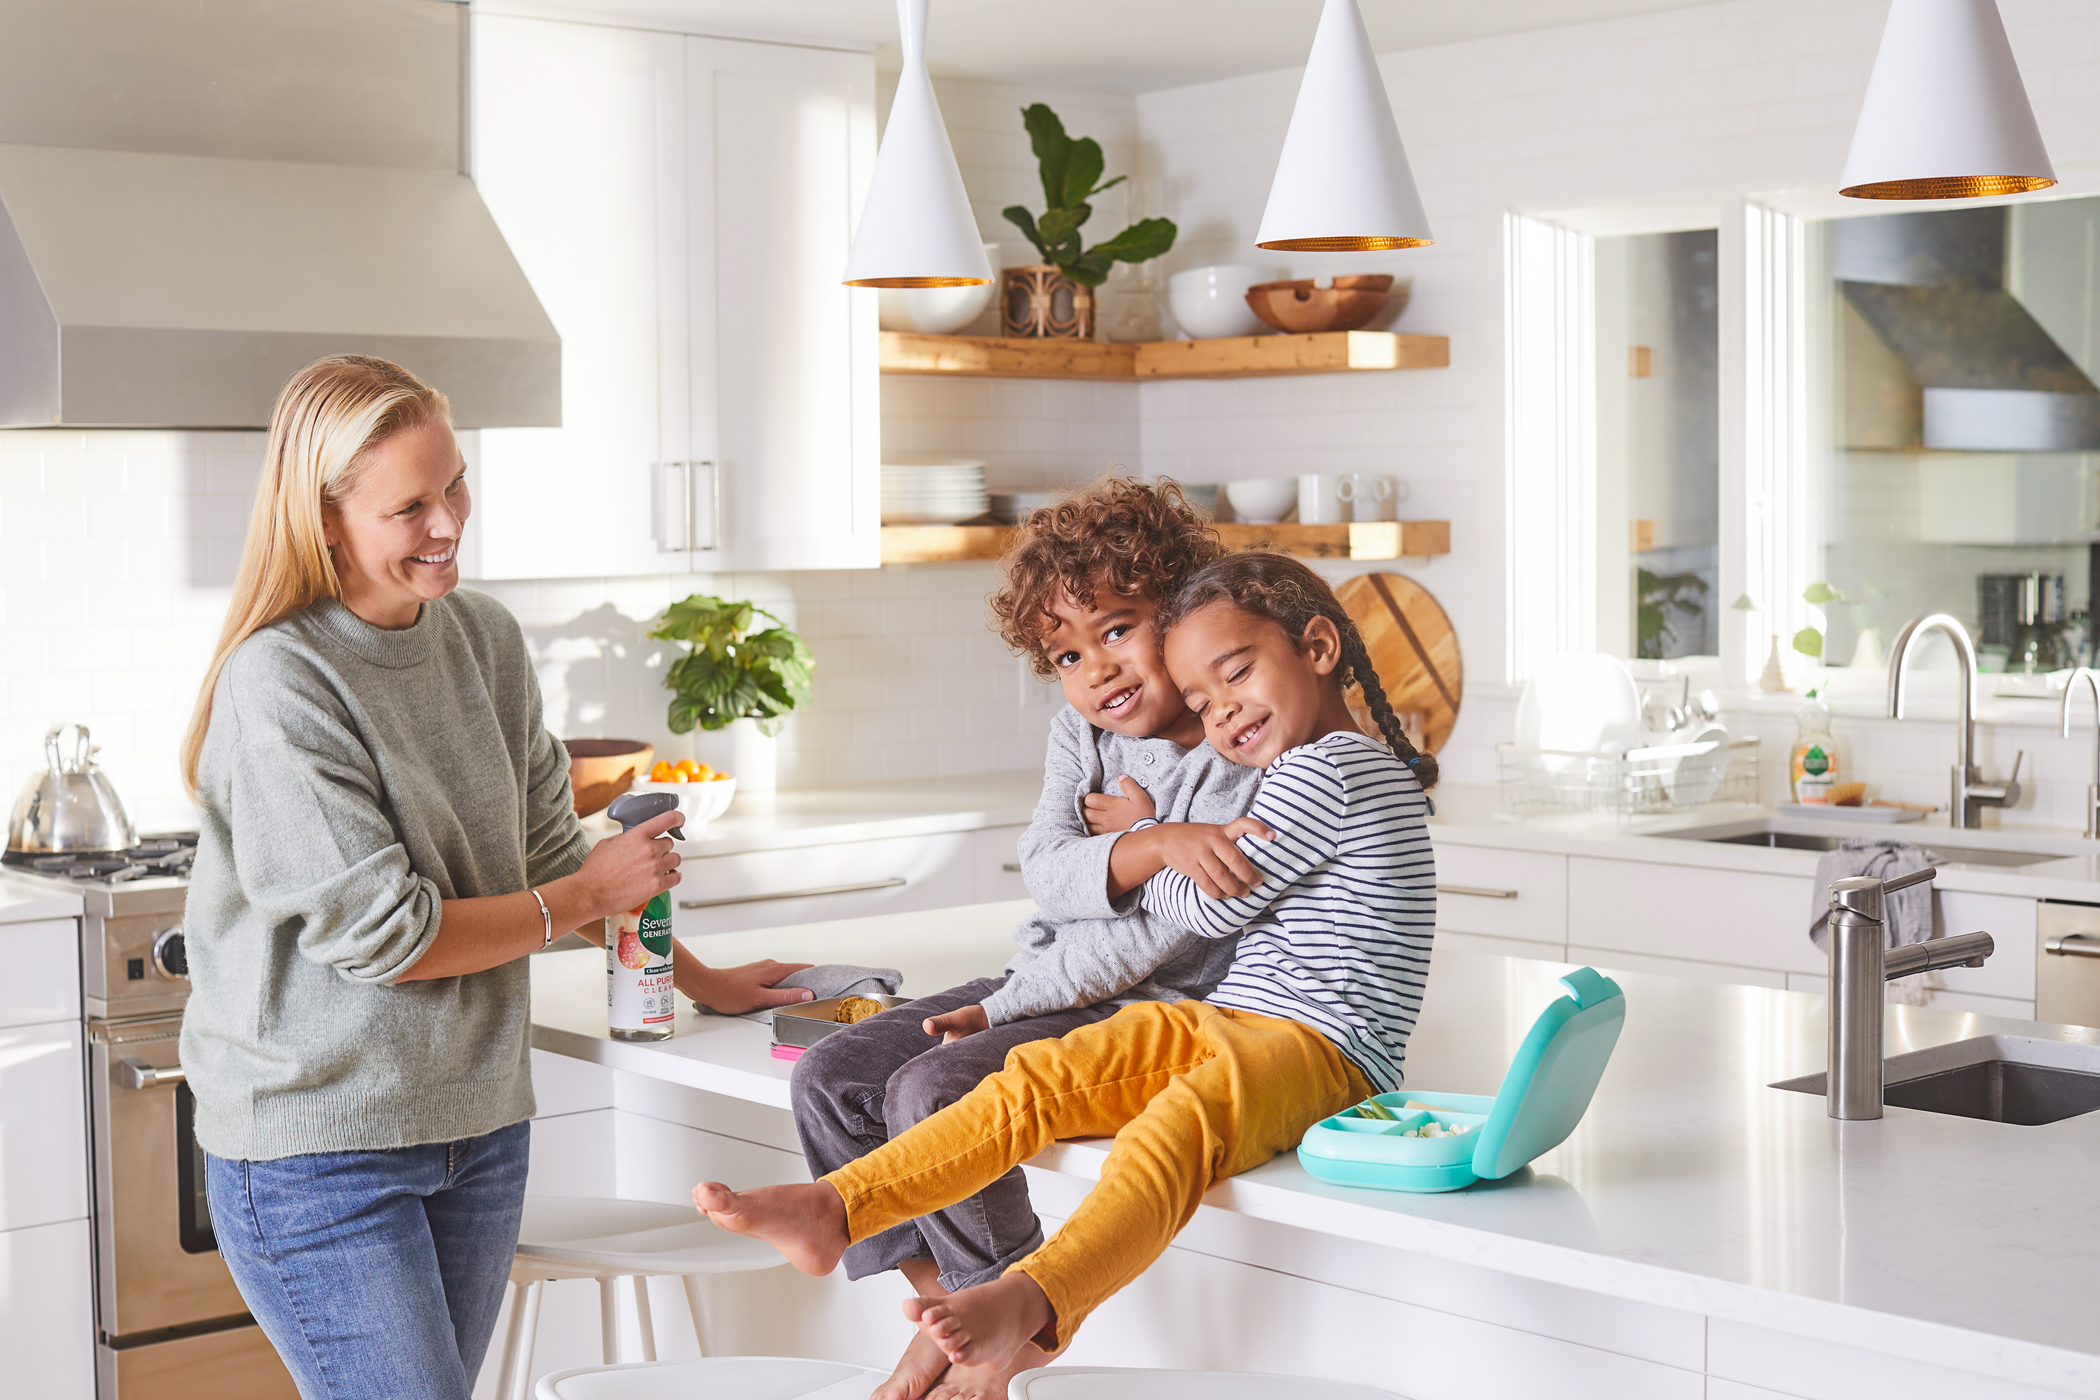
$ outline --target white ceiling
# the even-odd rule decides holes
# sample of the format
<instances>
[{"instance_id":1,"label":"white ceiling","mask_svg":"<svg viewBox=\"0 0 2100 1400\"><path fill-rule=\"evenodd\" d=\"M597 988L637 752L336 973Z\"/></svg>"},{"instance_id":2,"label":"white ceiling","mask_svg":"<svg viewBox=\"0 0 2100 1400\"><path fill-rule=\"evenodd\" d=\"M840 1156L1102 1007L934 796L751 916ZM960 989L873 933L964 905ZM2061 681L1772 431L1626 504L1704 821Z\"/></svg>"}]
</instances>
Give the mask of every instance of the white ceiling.
<instances>
[{"instance_id":1,"label":"white ceiling","mask_svg":"<svg viewBox=\"0 0 2100 1400\"><path fill-rule=\"evenodd\" d=\"M1148 91L1303 64L1323 0L932 0L928 60L941 76L1128 92ZM562 0L561 9L599 11L611 18L674 20L705 32L818 43L895 46L898 42L895 0ZM1359 0L1375 46L1380 52L1683 7L1689 0ZM536 0L493 0L492 8L527 11Z\"/></svg>"}]
</instances>

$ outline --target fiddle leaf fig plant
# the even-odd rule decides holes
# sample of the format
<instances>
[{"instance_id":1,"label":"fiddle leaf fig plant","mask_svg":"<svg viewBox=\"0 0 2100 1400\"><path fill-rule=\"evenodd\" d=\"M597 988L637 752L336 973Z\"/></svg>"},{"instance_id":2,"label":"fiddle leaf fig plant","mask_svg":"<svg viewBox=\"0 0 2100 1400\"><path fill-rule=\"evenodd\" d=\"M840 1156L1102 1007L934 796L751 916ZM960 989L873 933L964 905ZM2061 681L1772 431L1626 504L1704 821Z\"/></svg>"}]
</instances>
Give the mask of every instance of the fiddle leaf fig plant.
<instances>
[{"instance_id":1,"label":"fiddle leaf fig plant","mask_svg":"<svg viewBox=\"0 0 2100 1400\"><path fill-rule=\"evenodd\" d=\"M647 634L653 639L683 643L690 650L667 669L664 683L675 693L668 710L668 726L674 734L686 734L696 727L709 731L721 730L739 719L750 718L764 735L777 735L789 714L809 703L814 660L803 640L772 614L750 603L697 594L669 607L659 625ZM753 630L759 617L775 625Z\"/></svg>"},{"instance_id":2,"label":"fiddle leaf fig plant","mask_svg":"<svg viewBox=\"0 0 2100 1400\"><path fill-rule=\"evenodd\" d=\"M1112 238L1086 249L1078 232L1094 212L1088 200L1124 181L1125 175L1102 181L1106 161L1100 144L1090 137L1070 138L1053 109L1038 102L1023 109L1022 114L1038 164L1047 207L1039 217L1017 203L1002 212L1034 245L1044 261L1060 269L1072 282L1089 287L1100 286L1116 261L1138 263L1169 252L1179 231L1171 220L1157 217L1137 221Z\"/></svg>"}]
</instances>

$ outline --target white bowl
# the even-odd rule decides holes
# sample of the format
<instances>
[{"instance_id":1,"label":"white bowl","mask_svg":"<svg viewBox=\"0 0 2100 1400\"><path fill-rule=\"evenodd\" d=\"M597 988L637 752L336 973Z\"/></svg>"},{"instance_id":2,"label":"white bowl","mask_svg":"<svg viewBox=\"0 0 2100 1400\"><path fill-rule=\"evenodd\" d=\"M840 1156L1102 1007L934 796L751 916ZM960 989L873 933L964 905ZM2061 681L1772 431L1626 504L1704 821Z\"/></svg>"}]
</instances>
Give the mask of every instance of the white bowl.
<instances>
[{"instance_id":1,"label":"white bowl","mask_svg":"<svg viewBox=\"0 0 2100 1400\"><path fill-rule=\"evenodd\" d=\"M684 819L683 827L689 839L695 829L703 827L726 810L734 796L737 784L735 777L711 781L679 783L661 782L636 782L629 791L636 793L670 793L679 798L679 809Z\"/></svg>"},{"instance_id":2,"label":"white bowl","mask_svg":"<svg viewBox=\"0 0 2100 1400\"><path fill-rule=\"evenodd\" d=\"M971 286L909 289L885 288L879 290L878 319L881 330L930 334L954 334L966 328L990 306L997 292L1001 258L998 244L988 242L983 245L992 269L992 280L985 284Z\"/></svg>"},{"instance_id":3,"label":"white bowl","mask_svg":"<svg viewBox=\"0 0 2100 1400\"><path fill-rule=\"evenodd\" d=\"M1272 269L1248 265L1218 265L1187 270L1169 277L1169 305L1179 326L1190 338L1222 338L1254 335L1266 329L1247 303L1244 296L1251 285L1276 279Z\"/></svg>"},{"instance_id":4,"label":"white bowl","mask_svg":"<svg viewBox=\"0 0 2100 1400\"><path fill-rule=\"evenodd\" d=\"M1296 478L1232 480L1224 485L1223 494L1231 505L1236 519L1247 523L1266 524L1279 523L1297 501L1298 491Z\"/></svg>"}]
</instances>

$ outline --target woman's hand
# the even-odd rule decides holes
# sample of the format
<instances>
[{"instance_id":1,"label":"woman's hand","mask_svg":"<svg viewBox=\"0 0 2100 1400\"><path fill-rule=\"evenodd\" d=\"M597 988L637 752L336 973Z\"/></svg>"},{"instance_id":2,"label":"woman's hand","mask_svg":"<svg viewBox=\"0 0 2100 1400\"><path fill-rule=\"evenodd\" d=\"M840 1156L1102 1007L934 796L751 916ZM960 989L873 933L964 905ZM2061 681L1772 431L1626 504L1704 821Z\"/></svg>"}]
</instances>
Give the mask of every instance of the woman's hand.
<instances>
[{"instance_id":1,"label":"woman's hand","mask_svg":"<svg viewBox=\"0 0 2100 1400\"><path fill-rule=\"evenodd\" d=\"M809 968L811 964L765 960L737 967L710 968L688 954L675 960L674 985L678 991L705 1008L723 1015L737 1015L756 1010L810 1001L814 994L806 988L781 988L774 985L782 979Z\"/></svg>"},{"instance_id":2,"label":"woman's hand","mask_svg":"<svg viewBox=\"0 0 2100 1400\"><path fill-rule=\"evenodd\" d=\"M640 907L656 895L680 884L680 859L667 832L685 820L676 810L661 814L621 834L597 842L573 878L595 910L592 917L601 917Z\"/></svg>"},{"instance_id":3,"label":"woman's hand","mask_svg":"<svg viewBox=\"0 0 2100 1400\"><path fill-rule=\"evenodd\" d=\"M952 1042L989 1029L988 1017L982 1005L973 1004L942 1014L926 1018L922 1028L928 1036L940 1035L944 1044Z\"/></svg>"},{"instance_id":4,"label":"woman's hand","mask_svg":"<svg viewBox=\"0 0 2100 1400\"><path fill-rule=\"evenodd\" d=\"M1148 792L1130 775L1120 775L1117 781L1123 795L1090 792L1084 799L1085 819L1091 836L1127 831L1139 821L1156 818L1156 807Z\"/></svg>"}]
</instances>

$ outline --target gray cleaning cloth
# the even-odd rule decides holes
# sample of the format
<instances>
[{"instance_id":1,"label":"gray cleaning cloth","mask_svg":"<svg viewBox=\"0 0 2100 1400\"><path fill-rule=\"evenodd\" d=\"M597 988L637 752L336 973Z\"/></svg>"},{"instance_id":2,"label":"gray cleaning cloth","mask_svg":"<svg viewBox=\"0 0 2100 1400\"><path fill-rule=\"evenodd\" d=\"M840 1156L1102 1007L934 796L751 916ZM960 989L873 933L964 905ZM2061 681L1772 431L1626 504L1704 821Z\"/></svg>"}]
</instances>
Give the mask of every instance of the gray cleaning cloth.
<instances>
[{"instance_id":1,"label":"gray cleaning cloth","mask_svg":"<svg viewBox=\"0 0 2100 1400\"><path fill-rule=\"evenodd\" d=\"M1830 885L1838 879L1862 875L1887 881L1934 864L1931 853L1905 841L1881 838L1852 838L1819 859L1814 887L1809 937L1820 948L1826 948ZM1926 883L1886 895L1884 910L1887 947L1924 942L1933 936L1932 887ZM1928 992L1945 986L1937 971L1899 979L1889 984L1889 999L1906 1004L1925 1005Z\"/></svg>"},{"instance_id":2,"label":"gray cleaning cloth","mask_svg":"<svg viewBox=\"0 0 2100 1400\"><path fill-rule=\"evenodd\" d=\"M896 969L837 964L825 964L811 967L783 978L774 986L809 989L814 1001L850 995L898 995L902 982L902 973ZM703 1007L696 1007L703 1014L716 1014ZM756 1015L769 1018L771 1012L763 1012Z\"/></svg>"}]
</instances>

